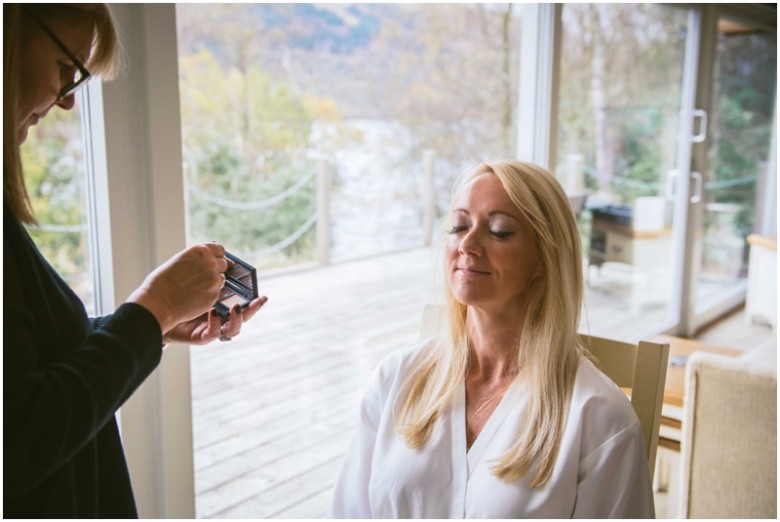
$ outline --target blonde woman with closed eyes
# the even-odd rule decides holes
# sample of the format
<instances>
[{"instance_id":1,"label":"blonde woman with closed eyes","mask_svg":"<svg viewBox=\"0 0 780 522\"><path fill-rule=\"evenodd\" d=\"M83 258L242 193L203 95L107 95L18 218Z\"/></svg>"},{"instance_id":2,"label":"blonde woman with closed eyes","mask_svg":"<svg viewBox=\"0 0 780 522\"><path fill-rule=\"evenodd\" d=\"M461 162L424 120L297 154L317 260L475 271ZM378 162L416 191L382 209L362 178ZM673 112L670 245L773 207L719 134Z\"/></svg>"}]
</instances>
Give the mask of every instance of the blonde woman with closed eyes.
<instances>
[{"instance_id":1,"label":"blonde woman with closed eyes","mask_svg":"<svg viewBox=\"0 0 780 522\"><path fill-rule=\"evenodd\" d=\"M358 427L336 482L330 515L339 518L649 518L655 517L652 490L640 424L624 393L593 364L577 336L583 293L581 246L575 219L563 189L548 172L532 164L511 161L481 165L461 178L454 192L445 245L447 322L438 336L389 356L377 366L361 404Z\"/></svg>"}]
</instances>

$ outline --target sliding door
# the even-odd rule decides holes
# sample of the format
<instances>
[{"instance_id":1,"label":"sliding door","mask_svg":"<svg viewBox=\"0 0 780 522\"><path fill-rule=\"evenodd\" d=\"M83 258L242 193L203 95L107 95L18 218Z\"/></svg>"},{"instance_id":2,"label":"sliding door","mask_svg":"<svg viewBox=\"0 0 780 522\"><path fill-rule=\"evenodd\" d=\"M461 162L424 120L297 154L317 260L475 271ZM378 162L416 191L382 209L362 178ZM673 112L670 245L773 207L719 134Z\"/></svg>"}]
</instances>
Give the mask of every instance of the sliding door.
<instances>
[{"instance_id":1,"label":"sliding door","mask_svg":"<svg viewBox=\"0 0 780 522\"><path fill-rule=\"evenodd\" d=\"M774 209L774 195L759 187L774 187L775 165L769 161L776 88L776 22L774 11L758 6L722 6L711 4L687 7L653 4L565 4L562 10L557 108L553 137L555 171L578 212L584 251L587 288L583 330L631 339L666 331L690 336L712 319L740 305L744 299L748 252L746 236L757 230L756 223L767 220L760 209Z\"/></svg>"},{"instance_id":2,"label":"sliding door","mask_svg":"<svg viewBox=\"0 0 780 522\"><path fill-rule=\"evenodd\" d=\"M718 10L704 19L714 19L714 34L703 56L700 78L699 99L707 105L707 127L699 150L693 155L697 166L695 190L691 200L695 219L694 232L699 248L694 251L691 283L694 288L692 295L693 317L687 329L693 331L742 301L745 296L749 249L746 236L754 232L759 232L764 210L772 207L764 204L774 172L770 171L770 147L774 123L777 63L776 32L734 13L724 13Z\"/></svg>"},{"instance_id":3,"label":"sliding door","mask_svg":"<svg viewBox=\"0 0 780 522\"><path fill-rule=\"evenodd\" d=\"M586 311L581 325L584 331L624 338L638 338L649 332L663 330L675 321L675 271L682 253L674 241L684 227L684 209L674 199L684 197L671 188L684 173L680 171L681 148L687 145L685 124L689 122L686 65L690 59L691 17L689 11L664 5L640 4L566 4L563 9L556 148L556 172L578 212L585 259L586 283Z\"/></svg>"}]
</instances>

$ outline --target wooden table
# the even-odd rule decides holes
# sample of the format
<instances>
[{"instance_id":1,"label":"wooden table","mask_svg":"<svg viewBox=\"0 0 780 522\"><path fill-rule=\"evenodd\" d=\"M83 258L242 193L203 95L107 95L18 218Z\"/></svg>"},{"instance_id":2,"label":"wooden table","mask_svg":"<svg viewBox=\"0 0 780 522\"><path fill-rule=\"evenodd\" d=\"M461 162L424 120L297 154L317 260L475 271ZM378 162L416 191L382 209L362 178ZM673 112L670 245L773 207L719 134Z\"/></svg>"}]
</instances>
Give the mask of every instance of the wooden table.
<instances>
[{"instance_id":1,"label":"wooden table","mask_svg":"<svg viewBox=\"0 0 780 522\"><path fill-rule=\"evenodd\" d=\"M650 340L670 344L669 364L665 381L664 398L659 439L659 445L676 451L680 450L682 419L682 412L684 403L685 387L685 365L675 364L679 358L688 356L697 351L712 353L727 356L737 356L743 354L742 350L716 346L693 340L666 335L659 335Z\"/></svg>"}]
</instances>

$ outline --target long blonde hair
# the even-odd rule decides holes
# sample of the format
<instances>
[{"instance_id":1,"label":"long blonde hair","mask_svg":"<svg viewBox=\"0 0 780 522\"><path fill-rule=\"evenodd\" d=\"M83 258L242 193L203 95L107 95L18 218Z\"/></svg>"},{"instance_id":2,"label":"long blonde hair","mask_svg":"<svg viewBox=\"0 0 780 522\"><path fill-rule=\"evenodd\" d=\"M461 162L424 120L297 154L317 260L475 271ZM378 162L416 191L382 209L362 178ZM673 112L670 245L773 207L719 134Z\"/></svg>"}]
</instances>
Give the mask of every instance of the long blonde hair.
<instances>
[{"instance_id":1,"label":"long blonde hair","mask_svg":"<svg viewBox=\"0 0 780 522\"><path fill-rule=\"evenodd\" d=\"M534 231L542 269L542 277L534 278L526 293L527 312L522 319L522 333L516 345L517 373L513 384L523 383L530 392L529 402L516 439L492 471L506 482L512 482L533 471L531 486L541 487L549 480L557 457L580 355L587 353L577 335L583 296L582 254L578 228L569 202L559 183L546 170L529 163L507 161L480 165L459 180L454 191L454 201L466 185L477 177L487 173L496 175L511 200L528 221ZM426 443L439 416L451 403L455 392L464 381L468 370L470 345L466 328L467 306L457 301L448 287L446 293L448 327L441 337L421 353L407 381L396 419L396 428L411 448L421 447Z\"/></svg>"},{"instance_id":2,"label":"long blonde hair","mask_svg":"<svg viewBox=\"0 0 780 522\"><path fill-rule=\"evenodd\" d=\"M121 68L121 50L114 21L107 4L31 4L3 4L4 38L4 82L3 87L4 109L3 141L4 153L4 175L3 184L5 201L16 218L25 223L35 223L34 216L24 180L19 149L20 145L18 133L19 121L18 107L20 84L20 51L24 42L26 27L33 27L22 23L23 10L30 12L45 22L61 20L91 23L93 28L93 39L91 56L85 65L93 75L108 79L114 78Z\"/></svg>"}]
</instances>

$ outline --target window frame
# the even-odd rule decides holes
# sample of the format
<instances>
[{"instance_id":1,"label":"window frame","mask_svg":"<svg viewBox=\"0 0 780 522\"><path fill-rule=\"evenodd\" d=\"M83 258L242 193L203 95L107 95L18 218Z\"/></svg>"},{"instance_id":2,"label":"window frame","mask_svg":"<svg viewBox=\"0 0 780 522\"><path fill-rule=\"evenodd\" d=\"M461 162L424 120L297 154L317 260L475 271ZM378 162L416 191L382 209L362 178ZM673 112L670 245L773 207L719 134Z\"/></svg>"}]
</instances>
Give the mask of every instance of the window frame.
<instances>
[{"instance_id":1,"label":"window frame","mask_svg":"<svg viewBox=\"0 0 780 522\"><path fill-rule=\"evenodd\" d=\"M150 271L186 246L175 4L112 4L111 9L119 27L129 71L106 85L90 85L85 105L91 194L90 217L96 244L96 308L103 313L121 304ZM140 517L145 518L195 518L191 412L189 345L170 345L165 349L160 366L122 407L119 417L123 442Z\"/></svg>"}]
</instances>

